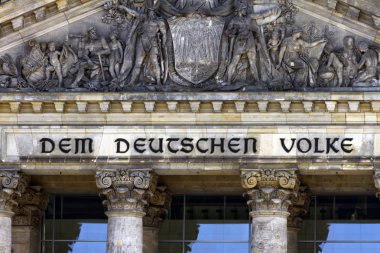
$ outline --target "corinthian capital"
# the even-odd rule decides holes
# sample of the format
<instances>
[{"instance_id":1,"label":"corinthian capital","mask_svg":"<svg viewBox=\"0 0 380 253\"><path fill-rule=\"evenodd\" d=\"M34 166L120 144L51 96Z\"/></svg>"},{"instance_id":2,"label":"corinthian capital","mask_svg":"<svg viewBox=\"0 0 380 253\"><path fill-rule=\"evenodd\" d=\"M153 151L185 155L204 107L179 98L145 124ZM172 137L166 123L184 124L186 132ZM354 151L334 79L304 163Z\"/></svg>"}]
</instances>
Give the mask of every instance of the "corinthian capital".
<instances>
[{"instance_id":1,"label":"corinthian capital","mask_svg":"<svg viewBox=\"0 0 380 253\"><path fill-rule=\"evenodd\" d=\"M17 205L17 202L14 200L16 197L24 192L29 182L29 177L20 174L16 171L0 171L0 181L1 179L0 188L0 212L3 211L8 212L12 212L12 208Z\"/></svg>"},{"instance_id":2,"label":"corinthian capital","mask_svg":"<svg viewBox=\"0 0 380 253\"><path fill-rule=\"evenodd\" d=\"M152 194L149 190L151 179L150 174L148 170L115 169L114 169L102 170L96 173L96 184L101 190L101 195L104 195L107 199L102 203L108 207L108 211L122 211L138 213L144 213L144 208L147 204L147 198Z\"/></svg>"},{"instance_id":3,"label":"corinthian capital","mask_svg":"<svg viewBox=\"0 0 380 253\"><path fill-rule=\"evenodd\" d=\"M144 226L150 227L154 227L159 228L163 219L164 219L167 214L171 201L171 196L170 194L164 186L158 186L153 194L149 199L149 205L146 209L146 216L143 217Z\"/></svg>"},{"instance_id":4,"label":"corinthian capital","mask_svg":"<svg viewBox=\"0 0 380 253\"><path fill-rule=\"evenodd\" d=\"M294 194L295 196L299 186L299 182L295 170L260 169L256 169L254 170L243 170L241 176L241 181L243 188L247 189L246 195L249 199L247 202L252 212L281 212L287 215L288 209L292 203L291 199Z\"/></svg>"},{"instance_id":5,"label":"corinthian capital","mask_svg":"<svg viewBox=\"0 0 380 253\"><path fill-rule=\"evenodd\" d=\"M296 194L292 195L291 198L292 205L289 209L290 214L288 218L288 227L291 227L298 228L300 224L302 221L302 217L307 214L310 204L310 194L306 188L307 187L300 187L300 191Z\"/></svg>"},{"instance_id":6,"label":"corinthian capital","mask_svg":"<svg viewBox=\"0 0 380 253\"><path fill-rule=\"evenodd\" d=\"M20 196L15 199L18 205L13 209L15 215L13 219L13 225L20 226L34 226L38 227L40 224L44 212L47 207L48 203L48 195L38 187L33 188L27 188Z\"/></svg>"},{"instance_id":7,"label":"corinthian capital","mask_svg":"<svg viewBox=\"0 0 380 253\"><path fill-rule=\"evenodd\" d=\"M241 175L241 179L242 185L245 189L249 189L267 187L269 186L275 188L281 188L286 189L293 190L297 189L299 185L299 181L296 174L295 170L289 170L267 169L257 169L253 170L243 170Z\"/></svg>"}]
</instances>

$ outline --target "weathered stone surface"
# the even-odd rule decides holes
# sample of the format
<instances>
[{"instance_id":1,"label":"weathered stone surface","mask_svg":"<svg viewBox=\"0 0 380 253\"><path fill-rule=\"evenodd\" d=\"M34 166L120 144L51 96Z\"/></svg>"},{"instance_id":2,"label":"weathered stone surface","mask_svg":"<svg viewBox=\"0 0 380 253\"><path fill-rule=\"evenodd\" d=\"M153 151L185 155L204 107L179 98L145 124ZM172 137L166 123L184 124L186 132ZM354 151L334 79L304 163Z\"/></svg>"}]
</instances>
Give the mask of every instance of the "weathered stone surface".
<instances>
[{"instance_id":1,"label":"weathered stone surface","mask_svg":"<svg viewBox=\"0 0 380 253\"><path fill-rule=\"evenodd\" d=\"M108 218L107 237L107 253L113 253L117 252L124 253L143 253L143 232L142 215L138 216L135 216L129 212L124 213L124 215L122 211L112 211L107 213Z\"/></svg>"},{"instance_id":2,"label":"weathered stone surface","mask_svg":"<svg viewBox=\"0 0 380 253\"><path fill-rule=\"evenodd\" d=\"M96 183L99 189L101 189L101 194L107 198L103 203L107 206L108 225L107 244L107 253L121 252L122 253L143 253L143 217L145 214L144 209L147 204L147 200L151 194L151 189L155 189L155 180L152 185L151 178L149 170L110 169L112 170L99 170L96 174Z\"/></svg>"},{"instance_id":3,"label":"weathered stone surface","mask_svg":"<svg viewBox=\"0 0 380 253\"><path fill-rule=\"evenodd\" d=\"M34 226L38 228L40 227L42 217L48 204L48 194L44 193L42 189L38 187L33 187L35 188L28 187L21 195L16 198L17 206L13 208L15 215L13 218L13 226Z\"/></svg>"},{"instance_id":4,"label":"weathered stone surface","mask_svg":"<svg viewBox=\"0 0 380 253\"><path fill-rule=\"evenodd\" d=\"M45 17L45 10L53 0L27 1L23 7L19 1L13 7L19 10L0 19L0 23L12 20L14 31L20 30L20 34L11 33L0 41L0 51L8 51L4 56L5 67L0 68L1 86L4 91L106 91L240 91L343 90L349 87L376 90L379 84L378 69L378 42L376 26L377 14L369 8L372 3L364 4L350 3L344 8L338 8L338 1L323 1L323 7L310 1L228 1L207 3L199 6L194 1L183 1L179 4L166 0L155 2L148 1L132 2L107 1L104 5L104 13L100 15L102 0L81 1L81 5L75 7L66 0L55 1L58 11L54 16L55 26L51 28ZM30 46L29 52L22 52L22 61L16 61L14 55L26 49L16 46L27 41ZM85 32L82 25L80 29L74 22L86 18L83 23L96 24ZM35 22L24 22L30 12L35 12ZM219 111L223 108L219 102L213 101L214 110ZM261 32L257 32L251 21L262 27ZM243 38L246 42L238 44L234 40ZM285 111L289 109L285 100L282 105ZM9 10L13 6L5 4L4 11ZM62 31L58 39L51 35ZM24 23L28 23L28 29L24 29ZM147 106L148 111L155 107ZM68 34L64 40L62 34ZM152 52L146 48L155 48ZM48 64L42 64L44 58Z\"/></svg>"},{"instance_id":5,"label":"weathered stone surface","mask_svg":"<svg viewBox=\"0 0 380 253\"><path fill-rule=\"evenodd\" d=\"M281 217L278 213L272 214L269 212L258 212L252 216L252 232L251 253L257 253L255 252L266 253L287 253L287 229L286 218L287 214L285 211Z\"/></svg>"},{"instance_id":6,"label":"weathered stone surface","mask_svg":"<svg viewBox=\"0 0 380 253\"><path fill-rule=\"evenodd\" d=\"M0 252L7 253L11 253L12 237L12 218L11 218L13 214L8 212L0 212Z\"/></svg>"},{"instance_id":7,"label":"weathered stone surface","mask_svg":"<svg viewBox=\"0 0 380 253\"><path fill-rule=\"evenodd\" d=\"M0 173L0 181L1 179L0 188L0 212L11 213L13 216L12 208L17 205L15 198L16 196L22 194L26 189L29 179L28 177L21 175L16 171L6 171L2 170Z\"/></svg>"},{"instance_id":8,"label":"weathered stone surface","mask_svg":"<svg viewBox=\"0 0 380 253\"><path fill-rule=\"evenodd\" d=\"M144 225L143 232L143 253L158 253L158 246L159 232L159 228L147 226Z\"/></svg>"},{"instance_id":9,"label":"weathered stone surface","mask_svg":"<svg viewBox=\"0 0 380 253\"><path fill-rule=\"evenodd\" d=\"M171 196L165 186L157 186L153 192L152 191L153 195L149 198L149 206L145 209L146 214L143 219L144 225L144 227L152 227L159 228L163 219L164 219L167 214L169 207L170 209L171 200Z\"/></svg>"},{"instance_id":10,"label":"weathered stone surface","mask_svg":"<svg viewBox=\"0 0 380 253\"><path fill-rule=\"evenodd\" d=\"M31 226L12 226L12 253L40 253L41 237L41 231L39 227Z\"/></svg>"},{"instance_id":11,"label":"weathered stone surface","mask_svg":"<svg viewBox=\"0 0 380 253\"><path fill-rule=\"evenodd\" d=\"M242 170L241 181L243 188L247 189L248 206L250 207L250 215L252 218L252 233L251 252L276 253L286 253L288 240L287 235L287 218L289 215L289 208L292 204L291 199L293 195L297 195L299 188L299 182L295 169L268 169L265 168L253 170Z\"/></svg>"},{"instance_id":12,"label":"weathered stone surface","mask_svg":"<svg viewBox=\"0 0 380 253\"><path fill-rule=\"evenodd\" d=\"M299 228L291 227L288 226L287 233L287 253L298 253L298 233L300 230Z\"/></svg>"},{"instance_id":13,"label":"weathered stone surface","mask_svg":"<svg viewBox=\"0 0 380 253\"><path fill-rule=\"evenodd\" d=\"M101 194L108 198L103 202L109 211L120 211L124 213L130 212L142 217L144 214L144 208L147 203L147 197L151 194L148 190L150 183L150 175L148 170L112 169L114 170L101 170L96 173L96 182L99 189L101 189Z\"/></svg>"},{"instance_id":14,"label":"weathered stone surface","mask_svg":"<svg viewBox=\"0 0 380 253\"><path fill-rule=\"evenodd\" d=\"M24 192L28 183L29 179L28 177L21 175L16 171L7 171L1 170L0 173L0 252L5 253L11 253L12 237L12 216L15 214L12 212L12 208L17 205L17 202L13 199Z\"/></svg>"}]
</instances>

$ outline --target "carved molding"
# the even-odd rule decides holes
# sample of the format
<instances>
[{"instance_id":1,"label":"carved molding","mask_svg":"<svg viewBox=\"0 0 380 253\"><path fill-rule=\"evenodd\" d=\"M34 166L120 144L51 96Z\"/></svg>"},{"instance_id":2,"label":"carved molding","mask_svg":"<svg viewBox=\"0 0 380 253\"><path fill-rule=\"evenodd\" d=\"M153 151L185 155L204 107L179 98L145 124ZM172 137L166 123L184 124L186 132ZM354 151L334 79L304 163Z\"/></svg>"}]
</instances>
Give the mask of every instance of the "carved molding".
<instances>
[{"instance_id":1,"label":"carved molding","mask_svg":"<svg viewBox=\"0 0 380 253\"><path fill-rule=\"evenodd\" d=\"M157 186L155 192L153 192L153 194L149 199L149 205L146 209L146 216L144 216L143 221L144 226L151 227L159 228L164 218L165 218L170 207L171 201L171 196L165 186Z\"/></svg>"},{"instance_id":2,"label":"carved molding","mask_svg":"<svg viewBox=\"0 0 380 253\"><path fill-rule=\"evenodd\" d=\"M13 210L15 214L13 218L13 225L20 226L33 226L38 227L41 223L42 218L45 211L47 207L49 199L48 195L42 190L39 188L31 188L29 187L19 196L15 199L18 204Z\"/></svg>"},{"instance_id":3,"label":"carved molding","mask_svg":"<svg viewBox=\"0 0 380 253\"><path fill-rule=\"evenodd\" d=\"M0 171L0 181L1 179L0 188L0 212L4 211L7 212L12 212L12 208L17 205L15 198L25 192L27 186L29 182L30 178L24 175L23 175L16 171Z\"/></svg>"},{"instance_id":4,"label":"carved molding","mask_svg":"<svg viewBox=\"0 0 380 253\"><path fill-rule=\"evenodd\" d=\"M107 198L102 203L107 207L108 211L118 211L144 214L144 208L147 204L147 200L152 193L151 193L149 189L151 181L151 176L148 170L113 169L111 170L101 170L96 172L96 183L101 192L99 193Z\"/></svg>"},{"instance_id":5,"label":"carved molding","mask_svg":"<svg viewBox=\"0 0 380 253\"><path fill-rule=\"evenodd\" d=\"M294 190L298 190L299 185L299 181L296 174L295 170L288 170L266 169L259 169L255 170L242 171L241 180L243 188L248 189L267 187L269 186L275 188L280 188Z\"/></svg>"}]
</instances>

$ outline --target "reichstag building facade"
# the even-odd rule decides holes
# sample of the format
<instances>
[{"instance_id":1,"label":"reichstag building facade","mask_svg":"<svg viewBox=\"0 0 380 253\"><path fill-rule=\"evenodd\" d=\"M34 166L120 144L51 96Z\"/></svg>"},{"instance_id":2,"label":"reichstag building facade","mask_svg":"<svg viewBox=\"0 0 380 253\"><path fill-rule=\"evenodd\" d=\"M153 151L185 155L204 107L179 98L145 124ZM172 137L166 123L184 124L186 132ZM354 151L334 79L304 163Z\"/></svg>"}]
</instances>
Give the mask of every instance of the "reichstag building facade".
<instances>
[{"instance_id":1,"label":"reichstag building facade","mask_svg":"<svg viewBox=\"0 0 380 253\"><path fill-rule=\"evenodd\" d=\"M371 253L380 252L380 126L380 0L0 0L0 253Z\"/></svg>"}]
</instances>

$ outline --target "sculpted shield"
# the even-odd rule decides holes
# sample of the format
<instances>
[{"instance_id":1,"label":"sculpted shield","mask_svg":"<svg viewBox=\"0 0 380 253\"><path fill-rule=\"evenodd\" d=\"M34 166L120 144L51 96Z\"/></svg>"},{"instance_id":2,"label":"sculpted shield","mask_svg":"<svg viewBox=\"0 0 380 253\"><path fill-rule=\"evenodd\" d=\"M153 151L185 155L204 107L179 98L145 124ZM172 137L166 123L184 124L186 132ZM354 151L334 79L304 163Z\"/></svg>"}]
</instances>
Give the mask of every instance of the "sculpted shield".
<instances>
[{"instance_id":1,"label":"sculpted shield","mask_svg":"<svg viewBox=\"0 0 380 253\"><path fill-rule=\"evenodd\" d=\"M201 83L213 76L218 69L219 57L219 49L224 25L224 21L217 17L202 17L199 15L195 15L191 17L175 17L168 20L173 40L175 62L175 66L177 73L187 80L195 84Z\"/></svg>"}]
</instances>

